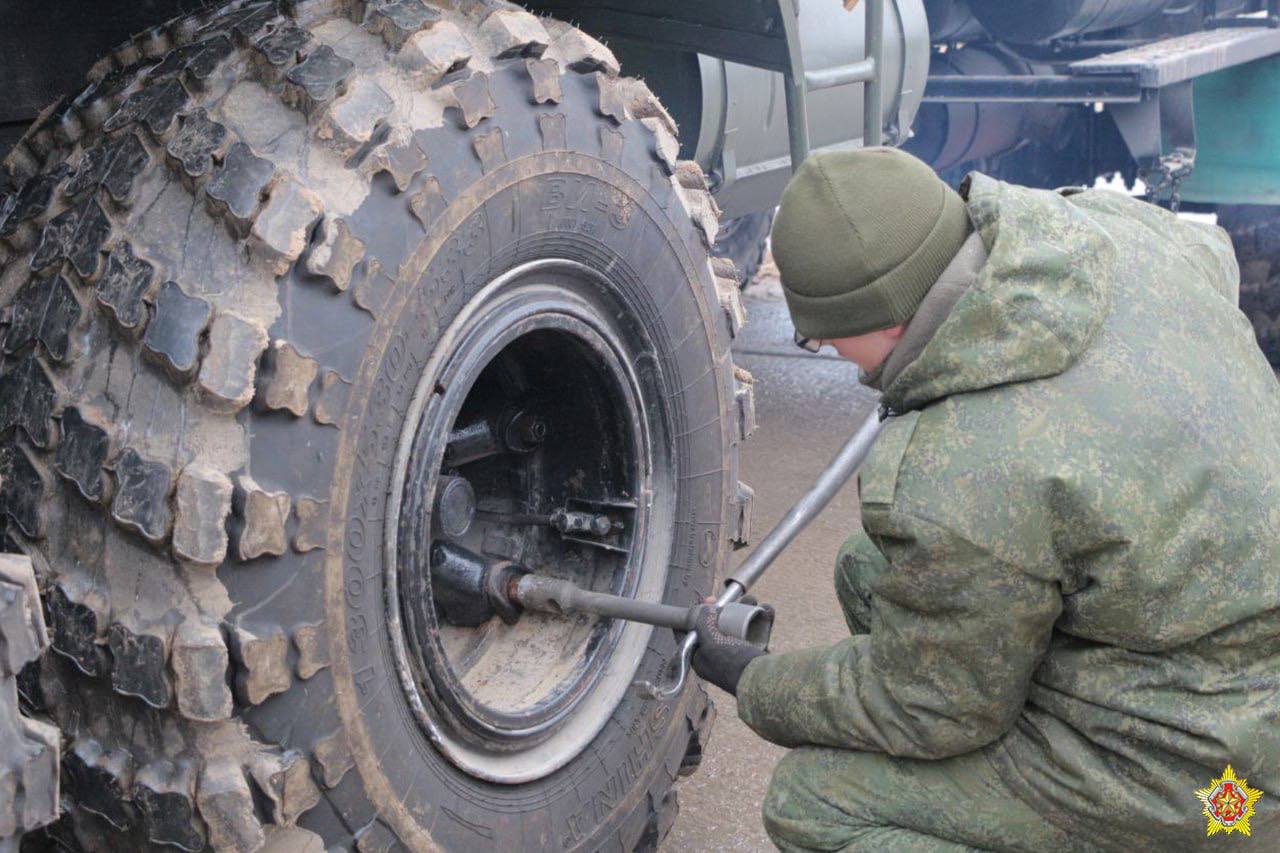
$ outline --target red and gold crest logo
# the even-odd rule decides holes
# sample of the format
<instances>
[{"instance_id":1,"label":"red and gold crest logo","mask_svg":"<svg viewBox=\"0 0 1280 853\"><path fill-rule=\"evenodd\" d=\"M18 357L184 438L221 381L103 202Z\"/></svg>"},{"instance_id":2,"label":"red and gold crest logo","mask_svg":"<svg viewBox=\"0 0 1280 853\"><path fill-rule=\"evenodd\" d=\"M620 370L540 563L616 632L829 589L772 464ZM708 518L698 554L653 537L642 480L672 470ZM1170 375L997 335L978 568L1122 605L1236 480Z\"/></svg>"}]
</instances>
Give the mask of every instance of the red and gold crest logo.
<instances>
[{"instance_id":1,"label":"red and gold crest logo","mask_svg":"<svg viewBox=\"0 0 1280 853\"><path fill-rule=\"evenodd\" d=\"M1220 832L1233 833L1238 831L1247 836L1251 835L1250 821L1256 803L1263 795L1263 791L1249 787L1245 779L1237 777L1232 767L1228 764L1221 777L1213 780L1208 787L1196 791L1195 795L1203 804L1203 814L1208 818L1207 835L1212 836Z\"/></svg>"}]
</instances>

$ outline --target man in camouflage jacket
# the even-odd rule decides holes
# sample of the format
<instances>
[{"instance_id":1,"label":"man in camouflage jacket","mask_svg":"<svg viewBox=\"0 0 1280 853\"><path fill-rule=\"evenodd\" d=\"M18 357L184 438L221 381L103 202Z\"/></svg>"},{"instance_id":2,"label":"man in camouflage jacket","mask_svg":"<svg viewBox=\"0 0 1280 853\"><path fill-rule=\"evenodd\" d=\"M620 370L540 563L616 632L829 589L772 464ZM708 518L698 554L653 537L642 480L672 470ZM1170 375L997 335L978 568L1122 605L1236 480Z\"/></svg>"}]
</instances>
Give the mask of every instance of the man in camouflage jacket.
<instances>
[{"instance_id":1,"label":"man in camouflage jacket","mask_svg":"<svg viewBox=\"0 0 1280 853\"><path fill-rule=\"evenodd\" d=\"M783 850L1280 850L1280 388L1237 304L1238 270L1226 234L1111 191L1033 191L973 175L956 225L948 189L908 154L875 149L817 156L805 164L784 197L774 247L798 335L829 342L870 366L889 420L860 477L862 525L837 556L836 587L853 635L829 647L754 657L736 672L739 715L761 736L794 749L778 765L764 807L765 827ZM1223 775L1227 766L1258 791L1246 836L1239 820L1209 837L1213 822L1196 792ZM853 304L844 297L887 281L895 291ZM870 358L865 342L888 338Z\"/></svg>"}]
</instances>

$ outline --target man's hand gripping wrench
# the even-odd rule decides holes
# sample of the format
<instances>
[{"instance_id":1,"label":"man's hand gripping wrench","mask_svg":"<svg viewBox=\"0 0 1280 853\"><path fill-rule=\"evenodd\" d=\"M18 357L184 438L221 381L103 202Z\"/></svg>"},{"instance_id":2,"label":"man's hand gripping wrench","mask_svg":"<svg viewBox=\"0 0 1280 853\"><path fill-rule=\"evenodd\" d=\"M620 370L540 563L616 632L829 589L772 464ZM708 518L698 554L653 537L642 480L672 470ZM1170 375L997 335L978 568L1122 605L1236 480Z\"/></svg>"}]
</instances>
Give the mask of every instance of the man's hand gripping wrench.
<instances>
[{"instance_id":1,"label":"man's hand gripping wrench","mask_svg":"<svg viewBox=\"0 0 1280 853\"><path fill-rule=\"evenodd\" d=\"M871 413L841 449L807 492L760 542L758 546L727 580L715 606L723 608L738 601L800 532L812 522L866 459L883 426L884 412ZM670 699L679 694L687 679L698 636L690 630L685 636L675 663L675 676L670 684L661 686L648 681L639 682L640 689L651 698Z\"/></svg>"}]
</instances>

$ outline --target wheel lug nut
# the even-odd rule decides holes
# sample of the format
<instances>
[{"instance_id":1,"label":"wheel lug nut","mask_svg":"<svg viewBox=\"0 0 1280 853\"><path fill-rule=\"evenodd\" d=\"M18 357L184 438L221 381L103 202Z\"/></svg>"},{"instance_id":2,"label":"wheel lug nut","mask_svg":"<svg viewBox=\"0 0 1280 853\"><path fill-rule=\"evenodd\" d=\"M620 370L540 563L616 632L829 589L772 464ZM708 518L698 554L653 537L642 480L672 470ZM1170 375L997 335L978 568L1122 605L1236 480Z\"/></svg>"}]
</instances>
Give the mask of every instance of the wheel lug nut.
<instances>
[{"instance_id":1,"label":"wheel lug nut","mask_svg":"<svg viewBox=\"0 0 1280 853\"><path fill-rule=\"evenodd\" d=\"M541 417L526 411L521 411L510 420L505 431L505 440L508 447L512 450L518 452L529 452L544 443L549 433L547 422Z\"/></svg>"}]
</instances>

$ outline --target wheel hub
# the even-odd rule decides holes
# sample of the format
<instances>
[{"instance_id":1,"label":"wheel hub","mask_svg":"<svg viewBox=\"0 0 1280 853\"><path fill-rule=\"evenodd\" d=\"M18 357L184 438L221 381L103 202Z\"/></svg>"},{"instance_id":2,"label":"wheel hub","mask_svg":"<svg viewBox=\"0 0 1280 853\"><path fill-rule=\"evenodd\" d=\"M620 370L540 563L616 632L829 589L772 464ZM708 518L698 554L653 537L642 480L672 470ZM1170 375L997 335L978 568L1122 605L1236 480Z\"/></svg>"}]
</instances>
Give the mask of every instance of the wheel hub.
<instances>
[{"instance_id":1,"label":"wheel hub","mask_svg":"<svg viewBox=\"0 0 1280 853\"><path fill-rule=\"evenodd\" d=\"M397 460L400 500L395 515L395 602L403 682L436 744L461 768L492 781L518 782L544 775L574 757L603 726L629 685L647 643L648 627L581 615L567 618L538 613L507 620L491 604L501 593L484 585L502 573L488 570L514 562L589 589L616 594L661 593L666 561L650 548L655 514L668 516L672 508L654 498L656 455L651 390L632 368L636 356L600 286L568 261L558 268L542 262L527 276L507 275L479 295L450 330L423 378L425 391L410 418Z\"/></svg>"}]
</instances>

